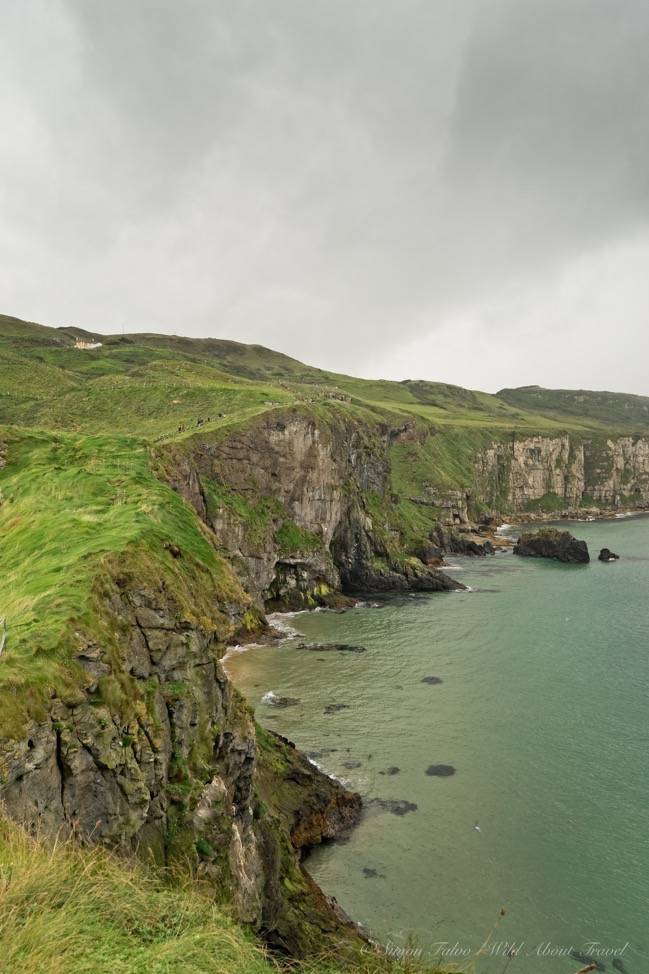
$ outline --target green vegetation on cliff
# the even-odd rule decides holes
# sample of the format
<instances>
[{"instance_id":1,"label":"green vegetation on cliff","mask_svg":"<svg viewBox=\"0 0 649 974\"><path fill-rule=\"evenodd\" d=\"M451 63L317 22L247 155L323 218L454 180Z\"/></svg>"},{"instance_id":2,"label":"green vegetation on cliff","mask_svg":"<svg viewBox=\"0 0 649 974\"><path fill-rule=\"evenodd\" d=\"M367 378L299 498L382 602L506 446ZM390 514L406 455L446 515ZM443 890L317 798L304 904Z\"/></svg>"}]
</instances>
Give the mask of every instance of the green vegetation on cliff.
<instances>
[{"instance_id":1,"label":"green vegetation on cliff","mask_svg":"<svg viewBox=\"0 0 649 974\"><path fill-rule=\"evenodd\" d=\"M116 558L122 571L130 567L145 579L163 576L190 619L209 616L218 627L218 614L200 598L207 577L213 597L227 602L247 600L228 563L218 555L195 516L182 499L155 475L149 448L143 441L122 435L83 435L66 433L20 432L14 428L1 435L7 460L0 472L0 536L1 540L0 615L7 620L7 642L0 665L0 689L4 702L0 728L5 734L20 714L39 714L54 689L61 695L78 684L81 674L73 659L75 629L93 627L96 620L96 591L102 577L109 575ZM169 544L179 546L183 558L175 559L170 553Z\"/></svg>"}]
</instances>

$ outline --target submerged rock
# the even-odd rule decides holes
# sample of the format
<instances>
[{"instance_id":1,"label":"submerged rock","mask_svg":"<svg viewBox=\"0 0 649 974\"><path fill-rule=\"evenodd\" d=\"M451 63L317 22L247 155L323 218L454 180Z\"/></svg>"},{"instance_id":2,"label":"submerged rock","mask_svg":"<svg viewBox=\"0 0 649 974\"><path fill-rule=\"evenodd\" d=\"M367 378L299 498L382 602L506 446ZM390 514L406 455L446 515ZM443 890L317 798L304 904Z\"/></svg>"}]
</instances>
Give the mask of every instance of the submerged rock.
<instances>
[{"instance_id":1,"label":"submerged rock","mask_svg":"<svg viewBox=\"0 0 649 974\"><path fill-rule=\"evenodd\" d=\"M379 772L382 775L392 776L396 775L400 773L400 768L397 766L389 766L389 767Z\"/></svg>"},{"instance_id":2,"label":"submerged rock","mask_svg":"<svg viewBox=\"0 0 649 974\"><path fill-rule=\"evenodd\" d=\"M337 753L339 749L335 747L324 747L317 750L307 751L306 754L307 758L315 759L327 756L333 753Z\"/></svg>"},{"instance_id":3,"label":"submerged rock","mask_svg":"<svg viewBox=\"0 0 649 974\"><path fill-rule=\"evenodd\" d=\"M281 708L285 708L297 705L300 703L300 699L287 696L276 695L272 690L262 696L262 702L275 707Z\"/></svg>"},{"instance_id":4,"label":"submerged rock","mask_svg":"<svg viewBox=\"0 0 649 974\"><path fill-rule=\"evenodd\" d=\"M514 554L527 557L537 557L557 560L564 563L588 563L590 558L586 541L576 539L570 532L546 528L534 533L525 533L520 537L513 550Z\"/></svg>"},{"instance_id":5,"label":"submerged rock","mask_svg":"<svg viewBox=\"0 0 649 974\"><path fill-rule=\"evenodd\" d=\"M598 971L606 971L606 965L594 956L572 948L569 952L570 956L575 960L585 965L592 965Z\"/></svg>"},{"instance_id":6,"label":"submerged rock","mask_svg":"<svg viewBox=\"0 0 649 974\"><path fill-rule=\"evenodd\" d=\"M385 875L372 867L363 867L362 871L365 878L380 878L384 879Z\"/></svg>"},{"instance_id":7,"label":"submerged rock","mask_svg":"<svg viewBox=\"0 0 649 974\"><path fill-rule=\"evenodd\" d=\"M297 649L315 652L340 652L356 654L360 654L366 652L366 648L362 646L350 644L342 643L320 644L322 643L299 643Z\"/></svg>"},{"instance_id":8,"label":"submerged rock","mask_svg":"<svg viewBox=\"0 0 649 974\"><path fill-rule=\"evenodd\" d=\"M351 761L345 761L342 765L345 769L350 770L355 770L363 766L361 761L349 760Z\"/></svg>"},{"instance_id":9,"label":"submerged rock","mask_svg":"<svg viewBox=\"0 0 649 974\"><path fill-rule=\"evenodd\" d=\"M618 555L607 548L602 548L598 556L598 560L604 562L608 562L612 561L619 560L619 555Z\"/></svg>"},{"instance_id":10,"label":"submerged rock","mask_svg":"<svg viewBox=\"0 0 649 974\"><path fill-rule=\"evenodd\" d=\"M386 799L376 798L371 800L367 804L388 812L398 816L402 816L415 811L418 809L417 804L403 799Z\"/></svg>"},{"instance_id":11,"label":"submerged rock","mask_svg":"<svg viewBox=\"0 0 649 974\"><path fill-rule=\"evenodd\" d=\"M324 714L334 714L346 709L349 709L349 705L340 703L334 703L327 705L324 709Z\"/></svg>"},{"instance_id":12,"label":"submerged rock","mask_svg":"<svg viewBox=\"0 0 649 974\"><path fill-rule=\"evenodd\" d=\"M431 776L448 777L453 775L456 773L456 769L452 766L444 764L436 764L428 767L426 771L426 775Z\"/></svg>"},{"instance_id":13,"label":"submerged rock","mask_svg":"<svg viewBox=\"0 0 649 974\"><path fill-rule=\"evenodd\" d=\"M436 676L427 676L422 678L421 682L430 685L438 685L442 683L442 679Z\"/></svg>"}]
</instances>

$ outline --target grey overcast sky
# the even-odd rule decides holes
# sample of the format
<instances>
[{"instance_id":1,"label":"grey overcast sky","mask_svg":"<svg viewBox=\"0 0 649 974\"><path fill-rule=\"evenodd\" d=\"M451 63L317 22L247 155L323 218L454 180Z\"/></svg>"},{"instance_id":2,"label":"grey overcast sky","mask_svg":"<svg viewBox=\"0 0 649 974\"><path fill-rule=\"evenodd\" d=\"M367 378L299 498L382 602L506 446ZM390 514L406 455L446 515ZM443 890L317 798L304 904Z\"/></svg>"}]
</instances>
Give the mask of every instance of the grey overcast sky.
<instances>
[{"instance_id":1,"label":"grey overcast sky","mask_svg":"<svg viewBox=\"0 0 649 974\"><path fill-rule=\"evenodd\" d=\"M0 0L0 311L51 324L76 324L98 332L152 330L261 343L321 366L366 376L429 378L490 390L527 383L649 392L649 3L645 0L55 0Z\"/></svg>"}]
</instances>

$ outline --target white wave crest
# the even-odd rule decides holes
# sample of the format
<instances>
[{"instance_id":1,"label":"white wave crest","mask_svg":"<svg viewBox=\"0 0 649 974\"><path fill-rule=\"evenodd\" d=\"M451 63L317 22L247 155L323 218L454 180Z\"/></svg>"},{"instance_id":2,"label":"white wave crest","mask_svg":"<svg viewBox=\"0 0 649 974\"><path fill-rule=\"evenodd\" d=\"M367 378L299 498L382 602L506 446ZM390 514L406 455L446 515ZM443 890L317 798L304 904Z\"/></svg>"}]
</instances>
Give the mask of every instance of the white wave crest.
<instances>
[{"instance_id":1,"label":"white wave crest","mask_svg":"<svg viewBox=\"0 0 649 974\"><path fill-rule=\"evenodd\" d=\"M267 616L267 620L271 627L281 634L285 638L289 639L298 637L300 635L298 631L291 626L286 620L287 617L291 618L301 613L273 613Z\"/></svg>"}]
</instances>

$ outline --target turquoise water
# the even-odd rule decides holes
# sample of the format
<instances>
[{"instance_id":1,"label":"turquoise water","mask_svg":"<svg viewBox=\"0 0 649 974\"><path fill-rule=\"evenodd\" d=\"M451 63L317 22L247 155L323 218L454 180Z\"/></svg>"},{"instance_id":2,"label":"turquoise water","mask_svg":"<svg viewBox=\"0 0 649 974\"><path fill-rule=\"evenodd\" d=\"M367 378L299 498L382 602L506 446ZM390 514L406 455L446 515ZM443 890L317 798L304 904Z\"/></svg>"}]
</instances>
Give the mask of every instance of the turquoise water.
<instances>
[{"instance_id":1,"label":"turquoise water","mask_svg":"<svg viewBox=\"0 0 649 974\"><path fill-rule=\"evenodd\" d=\"M363 793L368 811L348 841L320 847L307 861L315 880L381 941L400 947L409 943L429 956L444 956L468 967L505 906L506 910L477 965L478 971L574 972L581 965L565 955L570 947L600 956L609 971L614 969L604 951L620 952L629 973L649 971L649 517L571 525L572 532L588 541L592 556L605 544L623 556L618 563L569 566L501 554L489 559L453 559L457 574L474 592L410 596L340 614L325 612L301 614L287 620L307 641L361 644L364 654L299 650L299 639L231 655L225 664L264 724L290 737L327 771ZM397 815L373 800L404 800L418 806L407 814ZM284 710L261 700L270 690L300 701ZM456 773L445 777L425 774L428 766L451 765ZM519 954L509 961L504 952L515 942ZM348 708L325 714L329 704L343 704ZM442 679L436 686L421 681L427 675Z\"/></svg>"}]
</instances>

